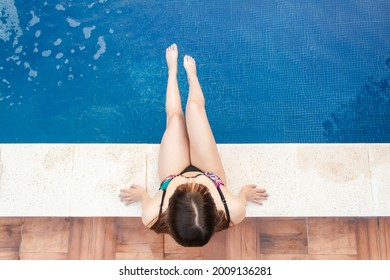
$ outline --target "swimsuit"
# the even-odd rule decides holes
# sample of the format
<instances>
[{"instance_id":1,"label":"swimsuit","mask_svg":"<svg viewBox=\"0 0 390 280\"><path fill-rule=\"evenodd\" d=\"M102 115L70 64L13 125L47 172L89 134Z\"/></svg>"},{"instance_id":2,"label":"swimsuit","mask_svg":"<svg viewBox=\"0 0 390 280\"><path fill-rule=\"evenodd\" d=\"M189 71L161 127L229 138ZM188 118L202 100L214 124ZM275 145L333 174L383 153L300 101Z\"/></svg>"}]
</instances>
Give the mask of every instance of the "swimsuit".
<instances>
[{"instance_id":1,"label":"swimsuit","mask_svg":"<svg viewBox=\"0 0 390 280\"><path fill-rule=\"evenodd\" d=\"M199 169L198 168L193 166L189 166L179 174L176 174L168 176L163 180L160 186L160 190L162 190L163 191L162 198L160 206L159 217L161 216L164 199L166 192L166 190L170 182L175 178L179 176L181 177L188 178L196 178L203 175L207 177L211 180L212 180L217 189L219 194L221 198L221 200L224 206L228 224L230 223L230 216L225 197L224 196L219 186L224 185L224 184L218 175L215 174L211 172L204 172ZM201 173L191 177L187 177L182 174L187 173L188 172L201 172Z\"/></svg>"}]
</instances>

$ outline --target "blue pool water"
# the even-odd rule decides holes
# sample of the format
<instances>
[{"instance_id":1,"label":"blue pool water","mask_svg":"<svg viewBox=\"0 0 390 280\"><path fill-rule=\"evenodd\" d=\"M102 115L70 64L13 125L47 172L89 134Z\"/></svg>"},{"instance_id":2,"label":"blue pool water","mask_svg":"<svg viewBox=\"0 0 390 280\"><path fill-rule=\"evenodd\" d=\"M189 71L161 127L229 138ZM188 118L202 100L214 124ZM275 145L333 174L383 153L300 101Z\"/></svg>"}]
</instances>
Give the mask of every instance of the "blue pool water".
<instances>
[{"instance_id":1,"label":"blue pool water","mask_svg":"<svg viewBox=\"0 0 390 280\"><path fill-rule=\"evenodd\" d=\"M0 0L0 143L32 142L101 143L159 143L165 126L164 103L166 80L165 48L175 41L179 48L180 65L184 54L190 54L197 60L198 72L206 99L209 119L218 143L261 143L390 142L390 0L226 0L156 1L134 0L60 0L46 1ZM187 95L187 87L184 69L180 67L178 79L184 105Z\"/></svg>"}]
</instances>

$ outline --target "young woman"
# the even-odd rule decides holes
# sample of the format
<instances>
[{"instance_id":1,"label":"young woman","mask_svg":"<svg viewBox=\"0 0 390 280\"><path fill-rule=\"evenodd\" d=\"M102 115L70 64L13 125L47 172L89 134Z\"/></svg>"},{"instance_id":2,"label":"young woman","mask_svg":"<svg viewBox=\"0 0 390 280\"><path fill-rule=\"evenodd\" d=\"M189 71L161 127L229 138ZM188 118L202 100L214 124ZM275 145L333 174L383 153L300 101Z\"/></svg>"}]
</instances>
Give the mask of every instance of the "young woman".
<instances>
[{"instance_id":1,"label":"young woman","mask_svg":"<svg viewBox=\"0 0 390 280\"><path fill-rule=\"evenodd\" d=\"M265 189L258 188L254 185L247 185L242 188L238 196L232 195L226 187L226 175L218 152L217 147L205 110L205 101L202 90L197 77L195 60L187 54L184 58L184 67L186 71L189 85L189 91L185 116L182 108L177 79L178 63L178 47L174 44L166 49L166 57L168 68L168 77L166 97L166 129L161 142L158 163L158 172L161 183L160 190L155 197L150 198L145 189L138 185L133 185L128 189L123 189L120 194L121 200L128 205L137 201L141 201L142 207L142 220L145 225L156 232L170 234L181 246L202 246L208 243L215 232L223 230L240 223L245 217L247 201L260 204L268 195Z\"/></svg>"}]
</instances>

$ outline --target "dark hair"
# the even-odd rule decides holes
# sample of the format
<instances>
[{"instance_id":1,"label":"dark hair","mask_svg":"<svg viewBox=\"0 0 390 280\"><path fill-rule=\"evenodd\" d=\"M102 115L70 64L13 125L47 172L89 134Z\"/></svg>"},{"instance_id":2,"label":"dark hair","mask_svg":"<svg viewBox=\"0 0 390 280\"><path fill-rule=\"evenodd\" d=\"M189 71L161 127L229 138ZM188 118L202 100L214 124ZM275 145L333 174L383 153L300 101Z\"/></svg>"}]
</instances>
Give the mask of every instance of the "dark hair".
<instances>
[{"instance_id":1,"label":"dark hair","mask_svg":"<svg viewBox=\"0 0 390 280\"><path fill-rule=\"evenodd\" d=\"M163 212L157 220L150 228L158 233L169 233L180 245L189 247L202 246L208 243L208 242L215 232L220 231L229 227L225 215L224 211L217 211L215 203L207 187L201 184L193 183L179 185L170 198L167 210Z\"/></svg>"}]
</instances>

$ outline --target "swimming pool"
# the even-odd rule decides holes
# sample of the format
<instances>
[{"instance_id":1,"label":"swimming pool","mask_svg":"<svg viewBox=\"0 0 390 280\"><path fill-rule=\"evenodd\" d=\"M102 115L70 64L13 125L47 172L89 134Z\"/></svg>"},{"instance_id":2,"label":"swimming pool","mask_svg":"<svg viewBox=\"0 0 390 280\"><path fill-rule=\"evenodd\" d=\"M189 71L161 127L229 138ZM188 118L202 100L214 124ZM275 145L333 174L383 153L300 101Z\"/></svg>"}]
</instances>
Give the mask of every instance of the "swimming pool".
<instances>
[{"instance_id":1,"label":"swimming pool","mask_svg":"<svg viewBox=\"0 0 390 280\"><path fill-rule=\"evenodd\" d=\"M165 48L174 42L179 46L180 60L185 53L197 59L199 77L206 98L209 118L218 143L311 143L390 142L390 92L389 88L390 68L390 2L386 0L312 0L304 1L286 0L152 1L136 0L42 1L0 0L0 143L34 143L159 143L165 126L164 103L166 80ZM184 104L187 94L187 85L183 67L179 71L179 84Z\"/></svg>"}]
</instances>

